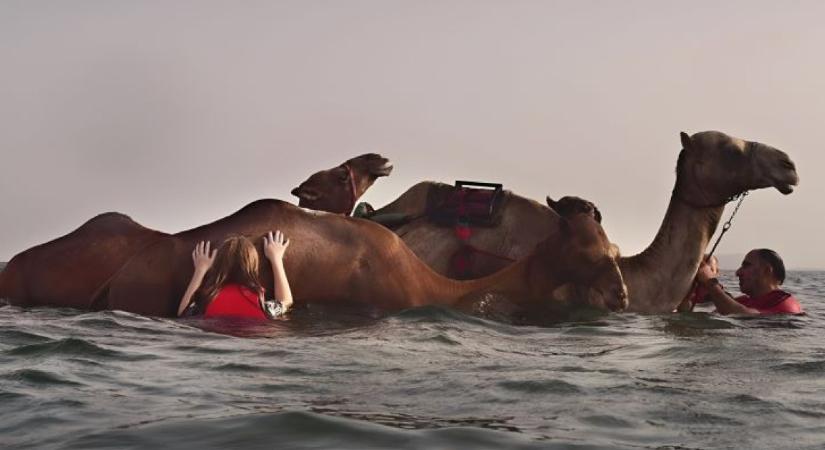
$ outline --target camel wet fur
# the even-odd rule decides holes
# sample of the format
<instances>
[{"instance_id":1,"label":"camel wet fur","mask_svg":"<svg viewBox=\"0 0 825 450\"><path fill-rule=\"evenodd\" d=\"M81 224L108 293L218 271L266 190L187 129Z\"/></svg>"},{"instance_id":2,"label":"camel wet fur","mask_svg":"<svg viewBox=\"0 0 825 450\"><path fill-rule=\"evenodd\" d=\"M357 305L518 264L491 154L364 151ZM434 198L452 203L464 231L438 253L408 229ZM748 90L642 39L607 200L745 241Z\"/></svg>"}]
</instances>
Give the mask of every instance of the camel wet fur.
<instances>
[{"instance_id":1,"label":"camel wet fur","mask_svg":"<svg viewBox=\"0 0 825 450\"><path fill-rule=\"evenodd\" d=\"M392 171L393 167L390 161L379 154L368 153L350 159L338 166L314 173L297 187L292 190L291 194L299 198L299 206L311 209L339 214L349 214L357 201L372 185L380 177L389 176Z\"/></svg>"},{"instance_id":2,"label":"camel wet fur","mask_svg":"<svg viewBox=\"0 0 825 450\"><path fill-rule=\"evenodd\" d=\"M553 291L566 284L586 287L586 296L570 303L559 302L559 308L576 307L581 301L589 307L616 310L626 307L626 292L620 272L609 251L609 242L599 224L585 215L567 221L528 257L492 276L470 281L450 280L432 271L392 232L370 221L303 209L279 200L260 200L223 219L195 229L159 239L130 260L110 282L108 288L108 307L148 315L173 316L178 302L192 273L191 250L201 239L217 243L233 233L251 237L260 247L263 234L280 228L292 242L284 261L297 306L305 304L358 305L389 311L425 305L457 306L464 299L490 292L506 295L513 303L527 305L551 301ZM272 285L271 272L268 267L261 267L261 276L264 283Z\"/></svg>"}]
</instances>

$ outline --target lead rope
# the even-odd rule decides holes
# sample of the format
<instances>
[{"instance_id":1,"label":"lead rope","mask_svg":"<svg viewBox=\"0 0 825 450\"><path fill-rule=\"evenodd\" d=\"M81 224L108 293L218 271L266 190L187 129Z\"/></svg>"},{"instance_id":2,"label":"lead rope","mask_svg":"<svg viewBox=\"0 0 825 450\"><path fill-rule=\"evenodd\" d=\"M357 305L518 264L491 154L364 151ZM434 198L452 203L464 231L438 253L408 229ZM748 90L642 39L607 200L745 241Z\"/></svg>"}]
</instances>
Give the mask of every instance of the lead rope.
<instances>
[{"instance_id":1,"label":"lead rope","mask_svg":"<svg viewBox=\"0 0 825 450\"><path fill-rule=\"evenodd\" d=\"M723 226L721 231L711 250L708 254L705 260L708 261L715 251L725 233L729 230L732 225L733 218L737 213L743 202L745 198L748 194L748 191L746 191L733 198L739 197L739 200L735 208L731 214L729 218Z\"/></svg>"}]
</instances>

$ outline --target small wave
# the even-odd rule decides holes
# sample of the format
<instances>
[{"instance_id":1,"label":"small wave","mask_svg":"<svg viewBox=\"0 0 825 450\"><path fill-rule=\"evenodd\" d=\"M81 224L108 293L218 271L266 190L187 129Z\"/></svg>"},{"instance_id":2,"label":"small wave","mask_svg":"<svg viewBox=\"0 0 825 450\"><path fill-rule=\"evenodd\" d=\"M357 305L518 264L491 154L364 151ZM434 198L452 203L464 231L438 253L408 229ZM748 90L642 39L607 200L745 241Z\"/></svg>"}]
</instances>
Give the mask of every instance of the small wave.
<instances>
[{"instance_id":1,"label":"small wave","mask_svg":"<svg viewBox=\"0 0 825 450\"><path fill-rule=\"evenodd\" d=\"M507 390L533 394L576 394L581 392L581 388L573 384L560 380L552 379L546 380L508 380L497 383L497 385Z\"/></svg>"},{"instance_id":2,"label":"small wave","mask_svg":"<svg viewBox=\"0 0 825 450\"><path fill-rule=\"evenodd\" d=\"M23 382L31 385L40 386L56 385L73 386L84 386L84 384L69 380L59 375L46 371L34 369L20 369L0 376L4 379Z\"/></svg>"},{"instance_id":3,"label":"small wave","mask_svg":"<svg viewBox=\"0 0 825 450\"><path fill-rule=\"evenodd\" d=\"M304 449L333 448L342 450L372 448L416 449L421 448L528 449L548 448L547 443L535 443L513 431L519 431L506 425L506 419L446 419L408 416L397 414L360 413L330 410L318 410L313 412L295 411L237 416L214 419L167 419L162 422L125 429L115 429L77 437L61 446L68 449L123 448L221 449L234 447L253 448L283 448Z\"/></svg>"},{"instance_id":4,"label":"small wave","mask_svg":"<svg viewBox=\"0 0 825 450\"><path fill-rule=\"evenodd\" d=\"M793 372L799 374L821 374L825 368L825 361L821 360L815 361L806 361L780 364L772 367L772 369L779 371Z\"/></svg>"},{"instance_id":5,"label":"small wave","mask_svg":"<svg viewBox=\"0 0 825 450\"><path fill-rule=\"evenodd\" d=\"M26 345L43 343L53 341L49 337L21 330L13 329L4 329L0 331L0 341L3 345L14 346Z\"/></svg>"},{"instance_id":6,"label":"small wave","mask_svg":"<svg viewBox=\"0 0 825 450\"><path fill-rule=\"evenodd\" d=\"M218 366L213 369L214 371L223 372L236 372L251 373L266 372L268 369L264 367L247 364L239 363L227 363Z\"/></svg>"},{"instance_id":7,"label":"small wave","mask_svg":"<svg viewBox=\"0 0 825 450\"><path fill-rule=\"evenodd\" d=\"M136 361L157 358L152 355L134 354L130 354L105 348L82 339L74 338L67 338L54 341L20 346L5 351L4 354L9 356L26 357L53 357L68 356L83 357L129 361Z\"/></svg>"},{"instance_id":8,"label":"small wave","mask_svg":"<svg viewBox=\"0 0 825 450\"><path fill-rule=\"evenodd\" d=\"M590 416L586 416L578 419L587 424L599 427L614 428L635 428L636 425L621 418L611 415L594 415Z\"/></svg>"}]
</instances>

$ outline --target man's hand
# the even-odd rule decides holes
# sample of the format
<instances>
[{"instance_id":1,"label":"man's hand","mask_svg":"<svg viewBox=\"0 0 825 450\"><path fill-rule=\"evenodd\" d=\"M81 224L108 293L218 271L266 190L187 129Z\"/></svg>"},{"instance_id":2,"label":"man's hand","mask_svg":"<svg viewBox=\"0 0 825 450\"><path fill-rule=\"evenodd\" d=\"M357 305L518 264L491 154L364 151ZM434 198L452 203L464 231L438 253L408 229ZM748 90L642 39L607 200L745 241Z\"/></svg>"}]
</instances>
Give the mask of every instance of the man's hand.
<instances>
[{"instance_id":1,"label":"man's hand","mask_svg":"<svg viewBox=\"0 0 825 450\"><path fill-rule=\"evenodd\" d=\"M697 281L702 284L707 284L709 280L716 278L717 275L709 264L703 259L697 271L696 278Z\"/></svg>"}]
</instances>

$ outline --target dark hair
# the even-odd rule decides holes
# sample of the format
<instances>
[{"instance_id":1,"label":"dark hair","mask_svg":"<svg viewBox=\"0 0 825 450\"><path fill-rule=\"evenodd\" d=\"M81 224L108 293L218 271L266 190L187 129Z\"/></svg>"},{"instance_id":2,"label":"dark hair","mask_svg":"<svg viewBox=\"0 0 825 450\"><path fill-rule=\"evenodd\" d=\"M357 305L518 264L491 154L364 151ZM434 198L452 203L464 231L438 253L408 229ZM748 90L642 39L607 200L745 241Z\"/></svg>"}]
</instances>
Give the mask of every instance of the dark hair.
<instances>
[{"instance_id":1,"label":"dark hair","mask_svg":"<svg viewBox=\"0 0 825 450\"><path fill-rule=\"evenodd\" d=\"M773 271L774 276L778 281L780 285L784 282L786 274L785 266L781 257L773 250L763 248L754 250L761 260L770 265Z\"/></svg>"}]
</instances>

